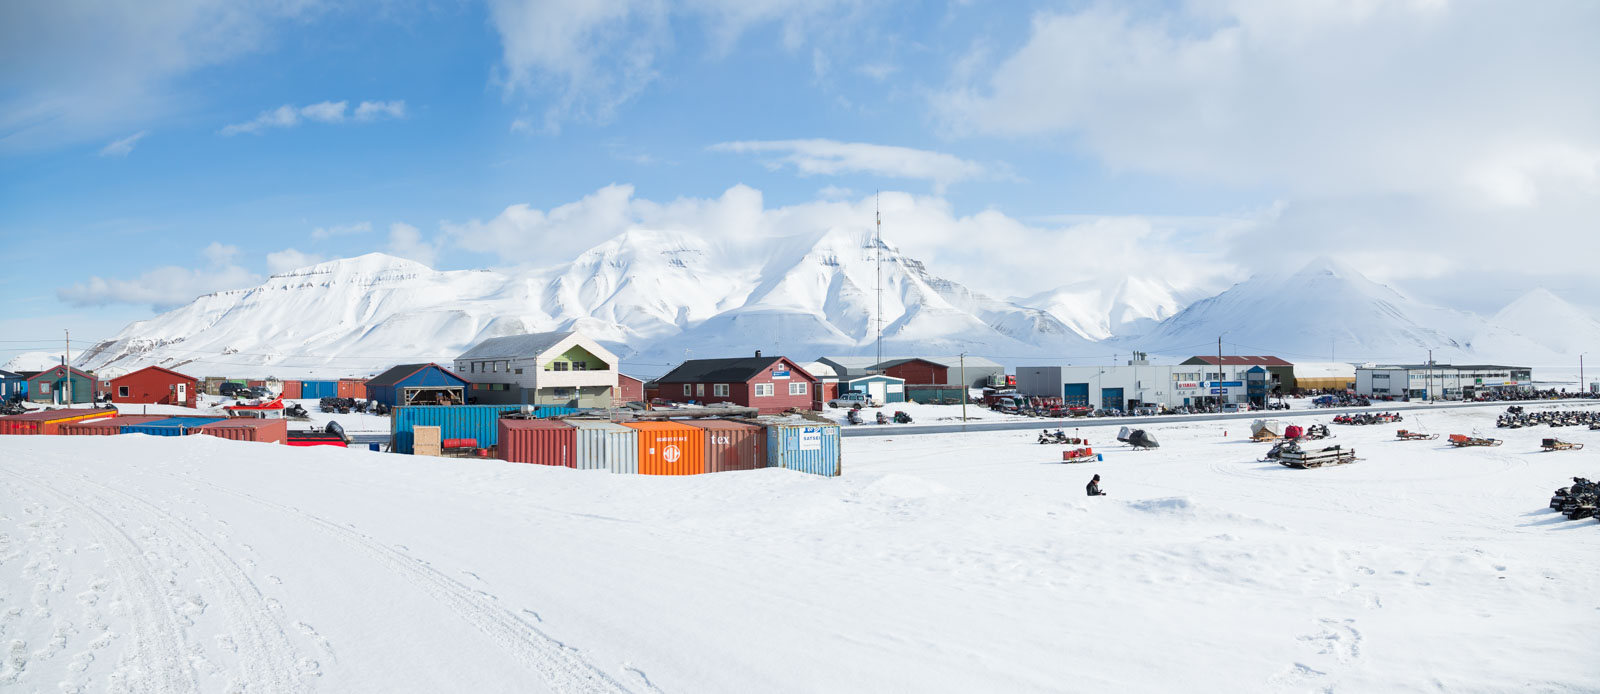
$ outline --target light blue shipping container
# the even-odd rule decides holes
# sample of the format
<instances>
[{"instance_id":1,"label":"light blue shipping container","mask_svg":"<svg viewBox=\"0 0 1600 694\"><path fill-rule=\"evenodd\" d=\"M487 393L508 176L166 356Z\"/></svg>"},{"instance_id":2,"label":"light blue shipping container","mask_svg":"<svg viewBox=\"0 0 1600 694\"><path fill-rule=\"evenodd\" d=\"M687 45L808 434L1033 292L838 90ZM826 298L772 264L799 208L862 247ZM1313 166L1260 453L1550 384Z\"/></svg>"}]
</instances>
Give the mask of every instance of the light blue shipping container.
<instances>
[{"instance_id":1,"label":"light blue shipping container","mask_svg":"<svg viewBox=\"0 0 1600 694\"><path fill-rule=\"evenodd\" d=\"M814 423L791 423L761 422L768 427L768 467L776 467L825 476L837 476L841 474L840 433L839 426Z\"/></svg>"},{"instance_id":2,"label":"light blue shipping container","mask_svg":"<svg viewBox=\"0 0 1600 694\"><path fill-rule=\"evenodd\" d=\"M226 420L228 418L172 418L122 426L120 430L121 434L140 434L175 437L186 435L189 431L210 424Z\"/></svg>"},{"instance_id":3,"label":"light blue shipping container","mask_svg":"<svg viewBox=\"0 0 1600 694\"><path fill-rule=\"evenodd\" d=\"M568 419L567 423L576 429L576 455L575 459L577 470L602 469L621 474L638 474L638 430L606 421Z\"/></svg>"},{"instance_id":4,"label":"light blue shipping container","mask_svg":"<svg viewBox=\"0 0 1600 694\"><path fill-rule=\"evenodd\" d=\"M302 393L301 397L304 399L318 399L326 397L337 397L337 381L307 381L302 381Z\"/></svg>"},{"instance_id":5,"label":"light blue shipping container","mask_svg":"<svg viewBox=\"0 0 1600 694\"><path fill-rule=\"evenodd\" d=\"M487 448L498 444L498 421L502 412L519 410L521 405L460 405L456 406L409 406L397 408L392 413L392 451L404 454L412 454L414 449L414 426L440 426L442 439L475 438L478 447ZM543 418L576 413L576 409L568 407L539 407L534 410L534 417Z\"/></svg>"}]
</instances>

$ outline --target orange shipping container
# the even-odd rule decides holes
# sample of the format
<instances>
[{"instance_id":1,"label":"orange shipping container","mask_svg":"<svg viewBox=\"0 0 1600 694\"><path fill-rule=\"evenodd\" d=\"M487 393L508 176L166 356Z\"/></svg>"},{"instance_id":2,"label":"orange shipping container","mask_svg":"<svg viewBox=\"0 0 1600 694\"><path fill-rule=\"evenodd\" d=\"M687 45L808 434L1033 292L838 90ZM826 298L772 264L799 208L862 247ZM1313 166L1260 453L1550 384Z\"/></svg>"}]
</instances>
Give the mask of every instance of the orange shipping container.
<instances>
[{"instance_id":1,"label":"orange shipping container","mask_svg":"<svg viewBox=\"0 0 1600 694\"><path fill-rule=\"evenodd\" d=\"M757 425L726 420L704 419L687 421L689 425L704 431L705 442L706 472L722 472L738 470L752 470L766 467L766 428Z\"/></svg>"},{"instance_id":2,"label":"orange shipping container","mask_svg":"<svg viewBox=\"0 0 1600 694\"><path fill-rule=\"evenodd\" d=\"M576 468L576 433L574 428L563 422L551 420L501 418L498 422L498 457L509 462L528 463Z\"/></svg>"},{"instance_id":3,"label":"orange shipping container","mask_svg":"<svg viewBox=\"0 0 1600 694\"><path fill-rule=\"evenodd\" d=\"M706 472L706 463L704 445L705 431L679 422L631 422L622 425L638 430L639 473L649 475L685 475L700 474Z\"/></svg>"},{"instance_id":4,"label":"orange shipping container","mask_svg":"<svg viewBox=\"0 0 1600 694\"><path fill-rule=\"evenodd\" d=\"M287 420L279 419L236 418L205 425L196 429L197 433L233 440L283 444L287 439Z\"/></svg>"},{"instance_id":5,"label":"orange shipping container","mask_svg":"<svg viewBox=\"0 0 1600 694\"><path fill-rule=\"evenodd\" d=\"M366 397L365 390L365 379L339 379L336 388L336 397L343 398L363 399Z\"/></svg>"},{"instance_id":6,"label":"orange shipping container","mask_svg":"<svg viewBox=\"0 0 1600 694\"><path fill-rule=\"evenodd\" d=\"M0 435L58 435L62 425L78 421L113 417L117 415L117 410L111 408L97 409L83 409L79 408L38 411L15 415L0 417Z\"/></svg>"},{"instance_id":7,"label":"orange shipping container","mask_svg":"<svg viewBox=\"0 0 1600 694\"><path fill-rule=\"evenodd\" d=\"M284 399L301 399L302 395L302 383L298 380L292 380L288 381L283 381L281 397Z\"/></svg>"},{"instance_id":8,"label":"orange shipping container","mask_svg":"<svg viewBox=\"0 0 1600 694\"><path fill-rule=\"evenodd\" d=\"M133 425L166 419L170 419L171 415L129 415L69 422L61 425L59 431L60 435L76 436L87 435L120 435L122 425Z\"/></svg>"}]
</instances>

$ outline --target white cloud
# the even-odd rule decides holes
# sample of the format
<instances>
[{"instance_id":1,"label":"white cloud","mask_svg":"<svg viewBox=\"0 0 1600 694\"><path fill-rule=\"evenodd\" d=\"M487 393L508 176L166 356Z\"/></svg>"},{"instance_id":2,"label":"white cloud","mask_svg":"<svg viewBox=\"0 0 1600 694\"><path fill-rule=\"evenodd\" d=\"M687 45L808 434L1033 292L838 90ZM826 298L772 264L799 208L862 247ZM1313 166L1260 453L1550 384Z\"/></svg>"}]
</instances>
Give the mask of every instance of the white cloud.
<instances>
[{"instance_id":1,"label":"white cloud","mask_svg":"<svg viewBox=\"0 0 1600 694\"><path fill-rule=\"evenodd\" d=\"M367 233L372 231L372 225L368 220L344 225L336 225L325 227L318 227L313 230L311 235L313 239L322 240L333 237Z\"/></svg>"},{"instance_id":2,"label":"white cloud","mask_svg":"<svg viewBox=\"0 0 1600 694\"><path fill-rule=\"evenodd\" d=\"M346 114L348 101L325 101L304 106L285 105L261 113L250 121L227 125L219 133L227 137L238 134L258 134L269 128L291 128L299 125L303 120L333 124L349 122ZM363 102L357 107L353 120L357 122L370 122L384 118L403 118L405 114L405 101L386 102Z\"/></svg>"},{"instance_id":3,"label":"white cloud","mask_svg":"<svg viewBox=\"0 0 1600 694\"><path fill-rule=\"evenodd\" d=\"M138 142L148 135L148 131L140 131L132 135L112 142L103 147L99 152L99 156L116 156L120 157L129 155Z\"/></svg>"},{"instance_id":4,"label":"white cloud","mask_svg":"<svg viewBox=\"0 0 1600 694\"><path fill-rule=\"evenodd\" d=\"M0 97L0 153L32 150L101 139L147 127L151 122L192 107L196 97L175 86L181 77L203 67L221 64L264 47L280 22L305 18L322 10L308 0L176 0L171 2L96 4L92 10L77 2L41 2L7 3L0 24L0 84L7 85Z\"/></svg>"},{"instance_id":5,"label":"white cloud","mask_svg":"<svg viewBox=\"0 0 1600 694\"><path fill-rule=\"evenodd\" d=\"M1063 223L1029 223L992 210L966 216L955 214L950 203L939 197L886 191L877 202L873 197L821 200L767 209L761 192L745 186L733 186L717 198L682 198L662 203L633 197L633 187L613 184L571 203L544 210L513 204L492 219L442 224L450 243L468 251L493 254L509 265L546 265L566 262L581 252L631 230L660 230L690 233L709 242L731 248L781 237L815 236L832 229L872 230L875 204L882 206L884 236L943 276L997 296L1031 294L1066 283L1063 263L1071 263L1070 279L1114 282L1135 271L1160 277L1181 290L1216 287L1237 270L1227 256L1232 239L1254 228L1258 220L1252 217L1191 219L1127 217L1078 217Z\"/></svg>"},{"instance_id":6,"label":"white cloud","mask_svg":"<svg viewBox=\"0 0 1600 694\"><path fill-rule=\"evenodd\" d=\"M443 243L443 236L432 239L424 239L422 233L417 227L397 222L390 226L387 251L391 255L416 261L431 267L435 264Z\"/></svg>"},{"instance_id":7,"label":"white cloud","mask_svg":"<svg viewBox=\"0 0 1600 694\"><path fill-rule=\"evenodd\" d=\"M237 266L197 270L173 266L155 268L132 280L109 279L96 276L57 291L59 298L74 306L98 306L116 304L148 304L154 311L163 311L189 303L201 295L223 290L252 286L260 281L260 277Z\"/></svg>"},{"instance_id":8,"label":"white cloud","mask_svg":"<svg viewBox=\"0 0 1600 694\"><path fill-rule=\"evenodd\" d=\"M396 119L403 119L406 115L406 106L403 100L382 102L366 101L361 102L354 112L354 118L358 121L369 121L376 120L386 117Z\"/></svg>"},{"instance_id":9,"label":"white cloud","mask_svg":"<svg viewBox=\"0 0 1600 694\"><path fill-rule=\"evenodd\" d=\"M232 245L227 245L213 240L201 253L212 266L232 265L240 253L239 247Z\"/></svg>"},{"instance_id":10,"label":"white cloud","mask_svg":"<svg viewBox=\"0 0 1600 694\"><path fill-rule=\"evenodd\" d=\"M266 259L269 273L275 275L299 269L325 261L326 257L321 255L302 252L291 247L280 251L268 253Z\"/></svg>"},{"instance_id":11,"label":"white cloud","mask_svg":"<svg viewBox=\"0 0 1600 694\"><path fill-rule=\"evenodd\" d=\"M790 165L803 175L832 175L859 173L896 178L926 180L934 184L936 192L941 192L952 183L970 179L995 177L996 173L991 167L945 153L903 147L861 143L850 143L821 139L802 140L744 141L718 143L709 148L714 151L748 154L774 154L780 156L767 162L773 168Z\"/></svg>"}]
</instances>

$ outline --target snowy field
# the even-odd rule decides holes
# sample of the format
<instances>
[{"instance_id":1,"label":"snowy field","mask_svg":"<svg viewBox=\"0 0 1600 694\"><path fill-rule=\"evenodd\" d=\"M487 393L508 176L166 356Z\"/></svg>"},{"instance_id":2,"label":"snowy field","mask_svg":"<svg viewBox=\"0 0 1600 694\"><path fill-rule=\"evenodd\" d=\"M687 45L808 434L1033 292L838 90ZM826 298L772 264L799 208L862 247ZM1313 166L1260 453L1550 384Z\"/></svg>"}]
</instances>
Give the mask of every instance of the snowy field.
<instances>
[{"instance_id":1,"label":"snowy field","mask_svg":"<svg viewBox=\"0 0 1600 694\"><path fill-rule=\"evenodd\" d=\"M1540 453L1548 429L1494 430L1495 408L1432 411L1401 425L1446 434L1476 429L1507 440L1501 448L1451 449L1442 442L1395 442L1393 426L1334 428L1364 459L1350 466L1303 471L1255 461L1268 447L1240 440L1241 421L1153 426L1164 448L1135 453L1111 441L1114 426L1082 428L1106 462L1058 465L1061 447L1035 445L1031 431L846 439L843 478L827 479L774 469L683 478L623 476L484 461L425 459L349 450L289 448L204 437L0 437L0 690L26 692L126 691L521 692L929 692L1600 692L1600 523L1567 520L1546 508L1551 491L1574 475L1600 477L1600 432L1564 428L1556 434L1595 446L1583 452ZM1085 498L1083 485L1098 472L1110 497Z\"/></svg>"}]
</instances>

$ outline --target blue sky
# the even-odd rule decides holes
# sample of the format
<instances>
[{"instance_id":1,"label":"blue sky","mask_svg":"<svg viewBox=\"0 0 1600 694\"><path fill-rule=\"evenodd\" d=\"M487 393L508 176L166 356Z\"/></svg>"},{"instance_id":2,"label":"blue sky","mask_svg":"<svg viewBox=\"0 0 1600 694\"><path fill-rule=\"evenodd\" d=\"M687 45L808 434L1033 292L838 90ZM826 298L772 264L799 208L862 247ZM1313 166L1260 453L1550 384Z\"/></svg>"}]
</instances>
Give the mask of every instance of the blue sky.
<instances>
[{"instance_id":1,"label":"blue sky","mask_svg":"<svg viewBox=\"0 0 1600 694\"><path fill-rule=\"evenodd\" d=\"M635 201L714 200L736 185L758 191L767 210L903 190L915 204L944 207L952 225L976 215L998 215L1035 242L982 255L945 253L952 230L886 230L937 270L999 295L1032 293L1065 282L1029 255L1061 263L1075 255L1071 231L1093 228L1126 240L1093 271L1110 278L1155 267L1179 285L1216 288L1255 272L1329 252L1429 300L1488 312L1537 282L1581 304L1593 290L1574 252L1600 251L1590 227L1600 209L1600 97L1587 85L1600 66L1591 36L1600 14L1590 2L1543 2L1533 11L1436 1L1315 4L1235 1L1121 3L658 0L325 3L188 0L151 7L68 2L0 10L0 236L14 271L1 278L0 339L54 338L66 326L91 339L203 292L248 285L296 263L387 249L446 269L560 262L573 255L565 246L543 259L494 253L459 230L477 220L492 225L510 205L548 211L621 184ZM1483 249L1514 235L1542 267L1507 266L1502 254ZM613 224L570 225L560 235L596 244L620 230ZM1496 282L1461 281L1492 271Z\"/></svg>"}]
</instances>

